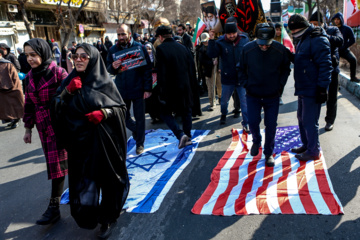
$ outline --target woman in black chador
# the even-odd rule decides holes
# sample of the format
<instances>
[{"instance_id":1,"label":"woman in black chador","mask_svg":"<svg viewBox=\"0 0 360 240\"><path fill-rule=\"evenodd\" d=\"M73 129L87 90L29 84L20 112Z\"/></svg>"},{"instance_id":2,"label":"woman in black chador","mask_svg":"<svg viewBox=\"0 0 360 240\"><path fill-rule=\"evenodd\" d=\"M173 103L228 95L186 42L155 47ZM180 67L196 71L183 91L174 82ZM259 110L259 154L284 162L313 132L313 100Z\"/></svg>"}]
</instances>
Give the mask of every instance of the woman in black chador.
<instances>
[{"instance_id":1,"label":"woman in black chador","mask_svg":"<svg viewBox=\"0 0 360 240\"><path fill-rule=\"evenodd\" d=\"M129 190L129 180L126 168L126 140L125 117L126 110L125 105L116 87L108 74L100 54L97 49L88 44L81 44L76 48L76 52L72 56L76 67L65 80L57 91L57 96L52 103L52 117L57 136L68 152L69 172L69 189L71 213L79 226L83 228L94 229L99 222L101 224L99 238L108 238L114 226L127 197ZM99 201L100 189L102 196L101 204Z\"/></svg>"}]
</instances>

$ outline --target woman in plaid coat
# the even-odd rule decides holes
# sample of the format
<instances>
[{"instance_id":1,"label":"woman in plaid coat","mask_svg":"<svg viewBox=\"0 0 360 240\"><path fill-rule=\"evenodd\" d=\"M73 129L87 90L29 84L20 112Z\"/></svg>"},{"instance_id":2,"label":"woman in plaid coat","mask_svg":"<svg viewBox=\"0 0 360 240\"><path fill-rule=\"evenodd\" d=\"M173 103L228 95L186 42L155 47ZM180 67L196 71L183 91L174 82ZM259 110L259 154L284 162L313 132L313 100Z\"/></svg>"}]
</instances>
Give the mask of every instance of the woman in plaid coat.
<instances>
[{"instance_id":1,"label":"woman in plaid coat","mask_svg":"<svg viewBox=\"0 0 360 240\"><path fill-rule=\"evenodd\" d=\"M25 53L28 62L32 68L25 78L28 85L26 90L25 97L24 115L23 119L26 131L24 137L24 143L31 143L32 135L31 129L36 125L45 155L47 166L48 179L52 179L52 190L50 202L48 208L41 218L36 223L40 225L46 225L57 221L60 217L59 204L64 184L65 176L68 172L67 157L67 152L57 144L56 138L51 124L50 113L49 109L51 100L57 89L61 84L62 80L66 78L68 74L65 70L57 66L51 57L52 53L50 48L46 41L42 39L35 38L28 41L24 45Z\"/></svg>"}]
</instances>

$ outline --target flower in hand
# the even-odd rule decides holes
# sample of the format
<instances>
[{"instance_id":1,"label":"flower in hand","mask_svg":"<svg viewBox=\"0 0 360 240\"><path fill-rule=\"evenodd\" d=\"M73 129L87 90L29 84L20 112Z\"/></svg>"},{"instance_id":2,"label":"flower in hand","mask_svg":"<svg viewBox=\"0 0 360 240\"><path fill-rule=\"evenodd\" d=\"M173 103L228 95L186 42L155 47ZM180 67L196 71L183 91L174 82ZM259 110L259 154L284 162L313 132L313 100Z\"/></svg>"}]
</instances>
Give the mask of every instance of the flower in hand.
<instances>
[{"instance_id":1,"label":"flower in hand","mask_svg":"<svg viewBox=\"0 0 360 240\"><path fill-rule=\"evenodd\" d=\"M105 117L103 112L101 110L97 110L90 113L84 115L87 116L89 121L94 124L99 124L104 118Z\"/></svg>"},{"instance_id":2,"label":"flower in hand","mask_svg":"<svg viewBox=\"0 0 360 240\"><path fill-rule=\"evenodd\" d=\"M65 88L67 89L69 93L74 93L74 92L82 87L82 82L80 77L78 76L74 78L70 81L70 82L68 86Z\"/></svg>"}]
</instances>

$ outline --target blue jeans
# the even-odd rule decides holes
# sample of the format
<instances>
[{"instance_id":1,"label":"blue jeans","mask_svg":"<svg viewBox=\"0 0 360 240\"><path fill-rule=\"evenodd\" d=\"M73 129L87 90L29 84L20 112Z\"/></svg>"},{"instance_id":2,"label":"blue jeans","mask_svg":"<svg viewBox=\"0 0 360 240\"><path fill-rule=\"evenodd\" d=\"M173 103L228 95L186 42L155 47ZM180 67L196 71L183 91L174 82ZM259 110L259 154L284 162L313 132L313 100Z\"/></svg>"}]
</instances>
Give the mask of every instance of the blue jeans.
<instances>
[{"instance_id":1,"label":"blue jeans","mask_svg":"<svg viewBox=\"0 0 360 240\"><path fill-rule=\"evenodd\" d=\"M242 113L242 125L244 126L248 125L248 115L247 111L246 92L244 88L240 86L236 85L224 85L223 83L222 88L221 107L221 114L223 115L227 115L228 111L228 106L230 98L235 90L237 91L240 100L240 104Z\"/></svg>"},{"instance_id":2,"label":"blue jeans","mask_svg":"<svg viewBox=\"0 0 360 240\"><path fill-rule=\"evenodd\" d=\"M321 104L316 103L316 98L312 97L298 96L298 108L297 115L298 119L301 138L303 144L307 149L306 153L310 155L315 156L319 155L320 151L319 135L318 131L319 127L319 122L318 124L321 108Z\"/></svg>"},{"instance_id":3,"label":"blue jeans","mask_svg":"<svg viewBox=\"0 0 360 240\"><path fill-rule=\"evenodd\" d=\"M191 138L192 118L192 113L191 108L189 108L181 115L182 119L183 130L181 130L178 124L172 114L168 112L163 111L160 115L163 120L174 134L177 138L179 141L184 134Z\"/></svg>"},{"instance_id":4,"label":"blue jeans","mask_svg":"<svg viewBox=\"0 0 360 240\"><path fill-rule=\"evenodd\" d=\"M279 112L279 97L273 98L261 98L246 96L248 108L249 127L253 138L253 143L260 144L262 139L260 132L261 113L262 107L264 110L265 138L264 151L264 155L272 155L274 149L276 132L278 112Z\"/></svg>"},{"instance_id":5,"label":"blue jeans","mask_svg":"<svg viewBox=\"0 0 360 240\"><path fill-rule=\"evenodd\" d=\"M126 100L124 100L127 109L126 116L126 126L133 134L133 138L134 138L136 142L136 146L144 146L145 136L145 106L143 97L138 99ZM133 104L133 113L136 121L133 120L130 115L131 103Z\"/></svg>"}]
</instances>

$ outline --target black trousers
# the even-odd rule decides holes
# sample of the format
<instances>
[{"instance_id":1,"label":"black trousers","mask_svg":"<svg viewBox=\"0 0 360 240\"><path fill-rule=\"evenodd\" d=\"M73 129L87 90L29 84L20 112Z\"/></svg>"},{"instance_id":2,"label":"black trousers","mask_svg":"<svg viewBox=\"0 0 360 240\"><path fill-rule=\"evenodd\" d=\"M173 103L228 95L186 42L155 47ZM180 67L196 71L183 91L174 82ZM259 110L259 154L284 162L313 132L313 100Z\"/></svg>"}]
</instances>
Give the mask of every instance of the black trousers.
<instances>
[{"instance_id":1,"label":"black trousers","mask_svg":"<svg viewBox=\"0 0 360 240\"><path fill-rule=\"evenodd\" d=\"M348 49L345 50L340 52L339 53L340 57L345 59L346 60L350 63L350 73L351 79L354 79L356 75L356 69L357 61L355 55Z\"/></svg>"},{"instance_id":2,"label":"black trousers","mask_svg":"<svg viewBox=\"0 0 360 240\"><path fill-rule=\"evenodd\" d=\"M133 100L124 99L127 108L126 117L126 126L133 134L133 138L135 139L137 147L142 146L144 145L145 137L145 105L143 97L138 99L131 99ZM130 114L131 104L133 104L133 113L135 118L135 122L132 118Z\"/></svg>"},{"instance_id":3,"label":"black trousers","mask_svg":"<svg viewBox=\"0 0 360 240\"><path fill-rule=\"evenodd\" d=\"M325 119L326 123L334 124L337 112L337 100L339 84L339 74L333 71L332 74L331 83L330 81L328 96L328 100L326 104L327 106L326 115Z\"/></svg>"}]
</instances>

